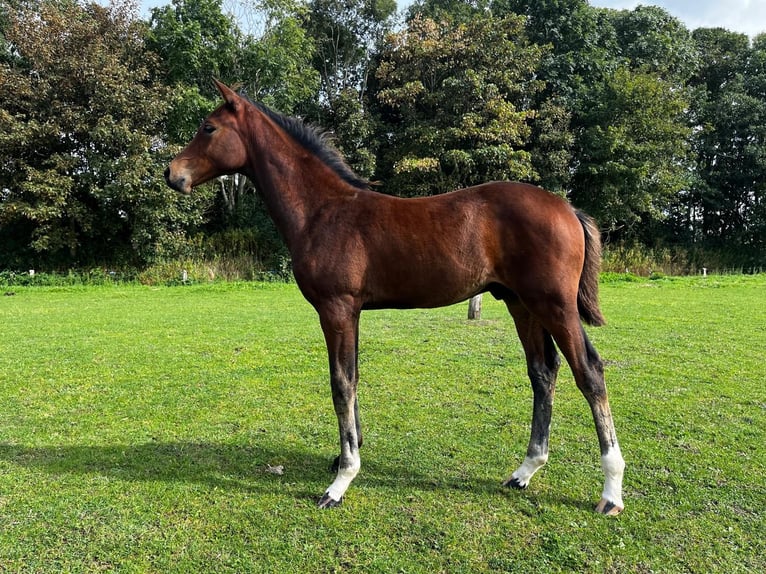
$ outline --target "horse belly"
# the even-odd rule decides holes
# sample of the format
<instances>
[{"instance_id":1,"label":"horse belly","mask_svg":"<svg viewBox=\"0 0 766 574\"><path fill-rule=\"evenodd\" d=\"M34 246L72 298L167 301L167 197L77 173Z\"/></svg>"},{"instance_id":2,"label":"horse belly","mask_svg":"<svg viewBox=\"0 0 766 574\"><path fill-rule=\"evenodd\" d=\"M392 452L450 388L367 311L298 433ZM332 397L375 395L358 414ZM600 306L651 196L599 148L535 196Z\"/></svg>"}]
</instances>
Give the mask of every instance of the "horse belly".
<instances>
[{"instance_id":1,"label":"horse belly","mask_svg":"<svg viewBox=\"0 0 766 574\"><path fill-rule=\"evenodd\" d=\"M384 264L380 261L367 271L364 308L431 308L447 306L467 299L481 291L486 283L485 275L481 270L470 264L458 262L451 258L434 259L402 257Z\"/></svg>"}]
</instances>

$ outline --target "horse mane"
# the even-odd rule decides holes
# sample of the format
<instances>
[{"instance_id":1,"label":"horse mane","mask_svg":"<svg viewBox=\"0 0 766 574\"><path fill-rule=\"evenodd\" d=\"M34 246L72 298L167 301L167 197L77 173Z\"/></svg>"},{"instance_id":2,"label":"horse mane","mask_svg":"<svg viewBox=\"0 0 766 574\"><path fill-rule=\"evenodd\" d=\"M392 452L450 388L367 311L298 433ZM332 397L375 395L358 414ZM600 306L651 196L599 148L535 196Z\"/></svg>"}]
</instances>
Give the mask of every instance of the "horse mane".
<instances>
[{"instance_id":1,"label":"horse mane","mask_svg":"<svg viewBox=\"0 0 766 574\"><path fill-rule=\"evenodd\" d=\"M345 182L357 188L370 190L370 182L366 179L362 178L355 174L332 143L330 134L319 127L304 123L300 118L287 116L271 109L264 104L248 99L256 108L267 116L301 145L324 163Z\"/></svg>"}]
</instances>

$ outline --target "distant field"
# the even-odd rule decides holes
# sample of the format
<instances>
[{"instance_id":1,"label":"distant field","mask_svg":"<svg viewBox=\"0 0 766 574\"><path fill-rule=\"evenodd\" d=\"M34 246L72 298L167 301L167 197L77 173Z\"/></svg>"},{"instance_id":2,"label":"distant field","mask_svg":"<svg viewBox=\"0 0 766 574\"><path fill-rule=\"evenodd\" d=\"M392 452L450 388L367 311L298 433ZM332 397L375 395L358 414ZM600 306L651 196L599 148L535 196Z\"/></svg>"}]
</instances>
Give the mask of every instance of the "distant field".
<instances>
[{"instance_id":1,"label":"distant field","mask_svg":"<svg viewBox=\"0 0 766 574\"><path fill-rule=\"evenodd\" d=\"M368 312L362 318L360 402L365 433L361 472L339 510L318 511L313 504L332 479L327 469L337 450L337 427L331 403L324 346L316 315L294 285L226 284L155 288L135 286L0 289L0 572L277 572L766 572L766 275L626 281L616 277L602 284L602 303L609 325L588 331L607 364L607 384L627 469L624 514L612 520L593 513L602 485L597 443L588 408L566 368L561 371L553 420L550 462L523 492L504 490L499 484L523 459L529 432L531 395L519 344L503 306L485 296L482 321L466 322L466 305L437 310Z\"/></svg>"}]
</instances>

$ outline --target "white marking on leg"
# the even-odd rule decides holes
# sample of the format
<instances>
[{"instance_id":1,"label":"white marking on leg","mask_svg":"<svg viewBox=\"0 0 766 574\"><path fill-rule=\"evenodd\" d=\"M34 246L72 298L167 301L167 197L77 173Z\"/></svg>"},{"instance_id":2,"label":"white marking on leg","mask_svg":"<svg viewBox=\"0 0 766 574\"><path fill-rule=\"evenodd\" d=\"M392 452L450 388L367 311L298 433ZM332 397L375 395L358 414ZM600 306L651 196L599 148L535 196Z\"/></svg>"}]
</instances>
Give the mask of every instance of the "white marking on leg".
<instances>
[{"instance_id":1,"label":"white marking on leg","mask_svg":"<svg viewBox=\"0 0 766 574\"><path fill-rule=\"evenodd\" d=\"M354 460L351 466L347 468L343 468L339 469L336 478L324 493L337 502L340 501L351 483L360 470L361 464L359 454L355 453Z\"/></svg>"},{"instance_id":2,"label":"white marking on leg","mask_svg":"<svg viewBox=\"0 0 766 574\"><path fill-rule=\"evenodd\" d=\"M621 453L619 445L616 443L601 458L601 464L605 477L605 481L602 498L620 509L624 508L622 497L622 485L625 463Z\"/></svg>"},{"instance_id":3,"label":"white marking on leg","mask_svg":"<svg viewBox=\"0 0 766 574\"><path fill-rule=\"evenodd\" d=\"M532 457L526 456L521 466L512 474L510 479L506 482L510 482L515 480L519 487L523 488L527 487L531 478L541 467L545 465L548 459L548 455L539 455Z\"/></svg>"}]
</instances>

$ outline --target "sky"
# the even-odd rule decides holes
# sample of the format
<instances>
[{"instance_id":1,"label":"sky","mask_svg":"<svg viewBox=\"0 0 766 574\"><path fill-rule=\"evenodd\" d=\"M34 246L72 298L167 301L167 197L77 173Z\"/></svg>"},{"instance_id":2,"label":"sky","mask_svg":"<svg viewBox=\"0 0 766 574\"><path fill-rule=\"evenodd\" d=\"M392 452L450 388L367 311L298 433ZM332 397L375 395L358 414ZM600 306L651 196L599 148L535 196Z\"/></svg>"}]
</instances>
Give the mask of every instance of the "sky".
<instances>
[{"instance_id":1,"label":"sky","mask_svg":"<svg viewBox=\"0 0 766 574\"><path fill-rule=\"evenodd\" d=\"M660 6L679 19L691 30L701 27L721 27L732 31L745 33L752 37L762 32L766 32L766 0L590 0L590 5L618 9L632 9L641 4ZM151 8L156 6L170 4L170 0L140 0L142 15L148 15ZM401 7L408 5L412 0L397 0Z\"/></svg>"},{"instance_id":2,"label":"sky","mask_svg":"<svg viewBox=\"0 0 766 574\"><path fill-rule=\"evenodd\" d=\"M592 6L604 7L618 9L632 9L639 5L658 5L680 20L691 30L702 27L721 27L731 31L745 33L752 37L766 31L766 0L643 0L589 0Z\"/></svg>"}]
</instances>

